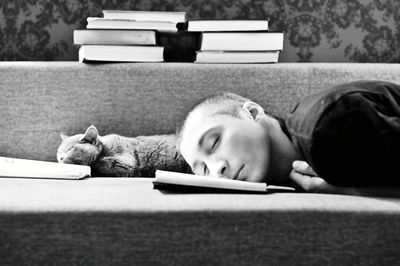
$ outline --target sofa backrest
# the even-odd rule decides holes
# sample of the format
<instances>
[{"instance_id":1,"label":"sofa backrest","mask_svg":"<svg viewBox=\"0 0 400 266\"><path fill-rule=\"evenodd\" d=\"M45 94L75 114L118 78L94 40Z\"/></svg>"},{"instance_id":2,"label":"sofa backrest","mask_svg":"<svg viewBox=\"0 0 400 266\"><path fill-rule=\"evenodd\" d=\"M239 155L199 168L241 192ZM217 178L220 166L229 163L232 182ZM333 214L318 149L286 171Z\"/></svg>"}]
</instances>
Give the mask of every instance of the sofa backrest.
<instances>
[{"instance_id":1,"label":"sofa backrest","mask_svg":"<svg viewBox=\"0 0 400 266\"><path fill-rule=\"evenodd\" d=\"M348 81L363 79L380 79L400 83L400 64L352 64L340 63L332 64L318 63L217 65L184 63L98 64L83 64L75 62L0 62L0 156L56 161L56 149L60 142L59 133L63 132L70 135L84 132L87 127L92 124L98 128L101 135L113 133L129 136L168 133L174 132L177 122L182 119L182 115L195 101L214 92L229 91L240 94L258 102L267 110L275 115L284 116L300 98L311 92L328 88L333 85Z\"/></svg>"}]
</instances>

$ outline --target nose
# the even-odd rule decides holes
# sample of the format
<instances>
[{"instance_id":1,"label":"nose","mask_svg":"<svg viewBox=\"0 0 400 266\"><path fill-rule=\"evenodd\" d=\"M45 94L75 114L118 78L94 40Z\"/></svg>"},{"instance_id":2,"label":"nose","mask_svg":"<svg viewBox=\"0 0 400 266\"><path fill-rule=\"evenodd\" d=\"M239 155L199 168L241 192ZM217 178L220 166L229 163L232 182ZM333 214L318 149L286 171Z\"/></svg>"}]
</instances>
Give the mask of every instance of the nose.
<instances>
[{"instance_id":1,"label":"nose","mask_svg":"<svg viewBox=\"0 0 400 266\"><path fill-rule=\"evenodd\" d=\"M210 171L212 176L221 177L225 178L226 176L227 178L228 168L228 164L227 162L223 160L218 160L220 161L213 162L209 164Z\"/></svg>"}]
</instances>

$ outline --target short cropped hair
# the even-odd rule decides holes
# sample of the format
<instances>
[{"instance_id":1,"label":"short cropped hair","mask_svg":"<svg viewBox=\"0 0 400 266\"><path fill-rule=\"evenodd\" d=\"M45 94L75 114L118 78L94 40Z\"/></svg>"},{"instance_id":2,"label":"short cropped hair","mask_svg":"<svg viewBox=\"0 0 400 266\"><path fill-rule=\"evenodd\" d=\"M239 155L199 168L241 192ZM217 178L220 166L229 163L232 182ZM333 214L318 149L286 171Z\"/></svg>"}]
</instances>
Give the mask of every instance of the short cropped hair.
<instances>
[{"instance_id":1,"label":"short cropped hair","mask_svg":"<svg viewBox=\"0 0 400 266\"><path fill-rule=\"evenodd\" d=\"M177 141L176 146L179 151L179 147L185 125L190 114L197 109L206 105L218 105L218 108L214 112L209 114L210 116L218 114L229 115L235 117L239 117L240 112L241 108L245 102L251 101L251 100L236 94L228 92L222 92L207 96L201 99L191 106L178 126L177 125L176 131Z\"/></svg>"}]
</instances>

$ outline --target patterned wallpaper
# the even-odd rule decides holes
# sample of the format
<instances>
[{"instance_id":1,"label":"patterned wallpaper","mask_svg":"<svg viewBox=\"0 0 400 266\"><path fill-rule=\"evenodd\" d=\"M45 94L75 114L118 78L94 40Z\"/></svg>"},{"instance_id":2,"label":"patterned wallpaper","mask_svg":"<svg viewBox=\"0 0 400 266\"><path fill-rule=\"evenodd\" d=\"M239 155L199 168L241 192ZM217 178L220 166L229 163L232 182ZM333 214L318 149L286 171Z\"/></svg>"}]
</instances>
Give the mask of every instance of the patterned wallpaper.
<instances>
[{"instance_id":1,"label":"patterned wallpaper","mask_svg":"<svg viewBox=\"0 0 400 266\"><path fill-rule=\"evenodd\" d=\"M362 62L400 62L400 0L394 0L52 0L0 0L0 60L77 60L77 47L72 45L72 33L74 29L84 28L86 24L85 19L89 16L100 16L102 9L149 10L165 10L186 11L188 19L259 19L270 17L270 30L286 32L284 50L279 61L288 62L321 62L334 61L345 62L349 61Z\"/></svg>"}]
</instances>

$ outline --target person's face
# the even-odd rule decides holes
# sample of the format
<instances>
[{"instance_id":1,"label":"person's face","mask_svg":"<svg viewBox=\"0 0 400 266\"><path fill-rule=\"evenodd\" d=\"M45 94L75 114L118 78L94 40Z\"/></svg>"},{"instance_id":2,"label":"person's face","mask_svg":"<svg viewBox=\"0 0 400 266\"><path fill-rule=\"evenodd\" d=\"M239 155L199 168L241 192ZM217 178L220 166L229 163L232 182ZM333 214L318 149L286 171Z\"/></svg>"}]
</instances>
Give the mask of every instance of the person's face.
<instances>
[{"instance_id":1,"label":"person's face","mask_svg":"<svg viewBox=\"0 0 400 266\"><path fill-rule=\"evenodd\" d=\"M243 113L240 118L220 114L209 116L210 108L216 107L202 107L189 115L183 131L180 146L181 153L195 174L219 177L254 182L265 182L268 168L269 156L269 143L265 128L249 114Z\"/></svg>"}]
</instances>

